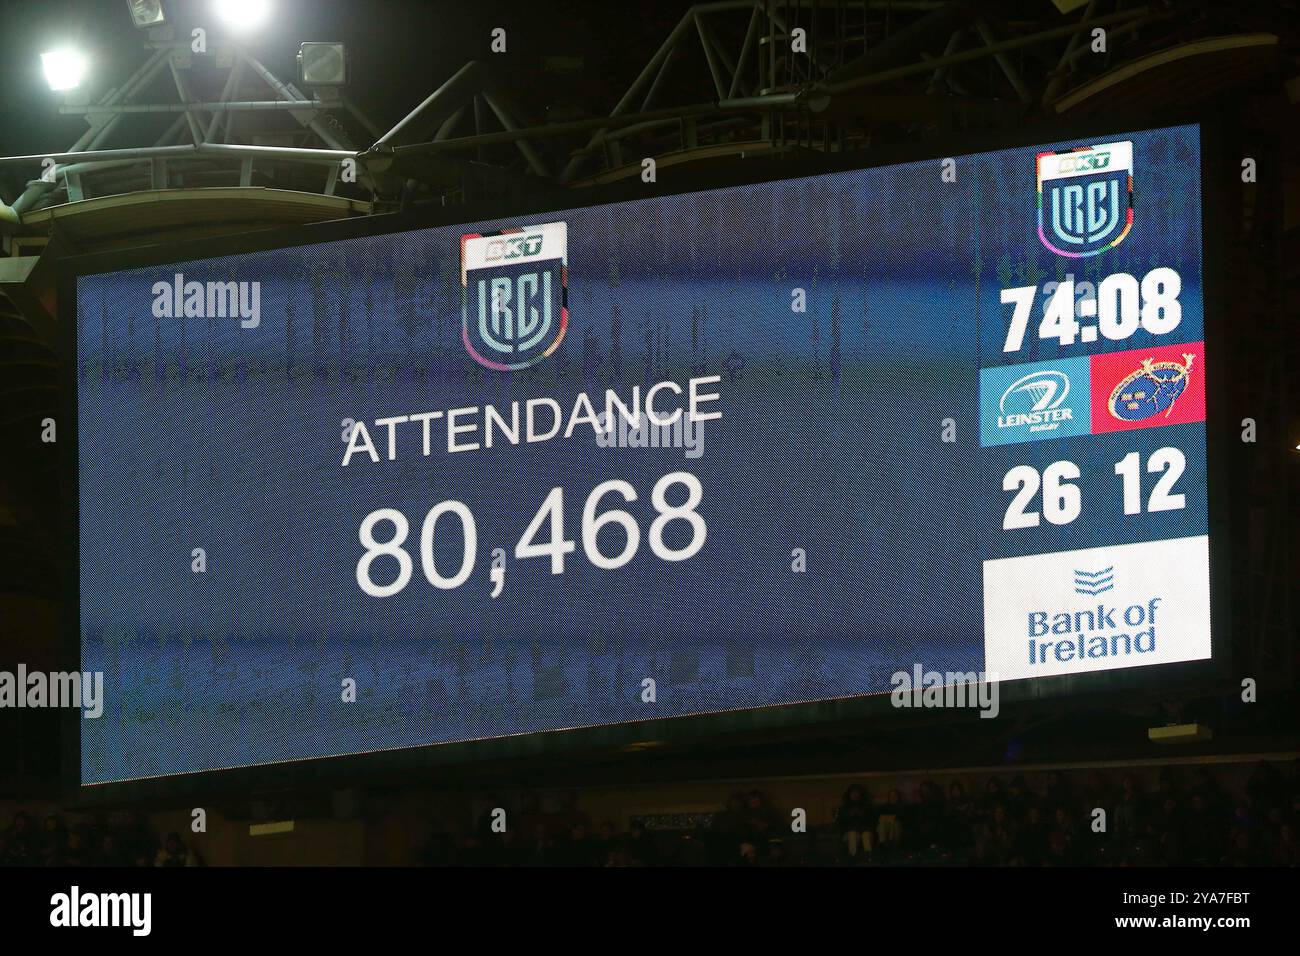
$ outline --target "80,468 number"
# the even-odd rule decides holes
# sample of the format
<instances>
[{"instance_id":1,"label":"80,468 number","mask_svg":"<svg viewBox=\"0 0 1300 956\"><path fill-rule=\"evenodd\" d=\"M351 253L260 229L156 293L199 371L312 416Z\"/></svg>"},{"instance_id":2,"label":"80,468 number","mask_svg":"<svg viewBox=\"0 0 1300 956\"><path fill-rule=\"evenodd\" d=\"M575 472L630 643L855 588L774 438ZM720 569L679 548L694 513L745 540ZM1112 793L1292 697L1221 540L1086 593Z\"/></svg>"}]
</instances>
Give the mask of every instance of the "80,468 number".
<instances>
[{"instance_id":1,"label":"80,468 number","mask_svg":"<svg viewBox=\"0 0 1300 956\"><path fill-rule=\"evenodd\" d=\"M420 561L425 579L438 590L452 590L466 583L474 568L478 545L477 525L470 509L461 501L447 500L433 507L426 515L420 533ZM648 537L652 553L663 561L685 561L698 553L705 543L708 528L697 510L704 494L699 479L687 472L676 472L663 476L652 488L651 501L658 514L649 527ZM393 508L380 508L367 515L360 525L359 538L365 550L356 568L356 581L364 593L380 599L403 591L413 576L413 559L403 546L411 530L405 514ZM641 532L635 518L626 510L612 509L596 514L603 498L614 493L627 502L637 501L637 492L628 482L616 479L603 482L588 495L583 510L581 534L584 553L592 565L609 571L631 562L640 545ZM549 557L552 575L564 573L566 556L576 550L576 543L563 537L564 489L553 487L514 548L515 559ZM438 569L434 557L435 532L439 517L452 514L461 524L463 543L462 561L454 574L445 577ZM601 530L612 523L622 528L626 538L623 549L612 557L601 552L596 541ZM378 584L372 576L373 562L384 555L397 560L399 574L391 584ZM691 539L681 548L670 547L663 538L667 525L676 519L689 523ZM667 490L677 484L687 488L684 504L674 507L667 502ZM393 525L394 535L385 542L375 540L375 529L381 522ZM544 523L549 526L550 540L539 542L538 537Z\"/></svg>"}]
</instances>

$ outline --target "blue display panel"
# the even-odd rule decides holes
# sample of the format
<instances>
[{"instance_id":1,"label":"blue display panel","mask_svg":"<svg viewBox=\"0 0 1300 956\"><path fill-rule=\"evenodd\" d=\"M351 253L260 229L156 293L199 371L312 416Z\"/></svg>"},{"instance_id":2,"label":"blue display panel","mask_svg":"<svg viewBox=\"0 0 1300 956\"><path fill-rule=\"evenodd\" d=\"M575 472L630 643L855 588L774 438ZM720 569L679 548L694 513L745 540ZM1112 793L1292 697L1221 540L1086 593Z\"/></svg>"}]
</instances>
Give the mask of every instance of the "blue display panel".
<instances>
[{"instance_id":1,"label":"blue display panel","mask_svg":"<svg viewBox=\"0 0 1300 956\"><path fill-rule=\"evenodd\" d=\"M81 776L86 784L890 691L896 671L983 672L1000 681L1210 658L1199 128L1186 126L479 223L365 237L78 278L77 291L81 667L105 673L104 716L82 721Z\"/></svg>"}]
</instances>

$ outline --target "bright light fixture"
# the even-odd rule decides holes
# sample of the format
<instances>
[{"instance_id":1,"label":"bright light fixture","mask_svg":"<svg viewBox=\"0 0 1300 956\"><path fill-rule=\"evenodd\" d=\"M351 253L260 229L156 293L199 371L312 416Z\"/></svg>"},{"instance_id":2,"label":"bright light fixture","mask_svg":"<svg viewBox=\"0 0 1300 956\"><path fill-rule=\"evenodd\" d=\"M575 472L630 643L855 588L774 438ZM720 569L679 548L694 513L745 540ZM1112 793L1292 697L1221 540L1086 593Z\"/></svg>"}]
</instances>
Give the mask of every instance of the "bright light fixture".
<instances>
[{"instance_id":1,"label":"bright light fixture","mask_svg":"<svg viewBox=\"0 0 1300 956\"><path fill-rule=\"evenodd\" d=\"M270 0L215 0L214 6L217 15L231 28L241 31L246 31L257 28L265 22L270 12Z\"/></svg>"},{"instance_id":2,"label":"bright light fixture","mask_svg":"<svg viewBox=\"0 0 1300 956\"><path fill-rule=\"evenodd\" d=\"M80 85L85 69L85 58L77 51L66 48L41 54L42 68L51 90L58 91L72 90Z\"/></svg>"},{"instance_id":3,"label":"bright light fixture","mask_svg":"<svg viewBox=\"0 0 1300 956\"><path fill-rule=\"evenodd\" d=\"M304 85L338 87L345 85L347 81L347 58L344 44L333 42L305 42L300 45L298 56L299 76Z\"/></svg>"},{"instance_id":4,"label":"bright light fixture","mask_svg":"<svg viewBox=\"0 0 1300 956\"><path fill-rule=\"evenodd\" d=\"M143 29L161 25L165 22L165 14L162 7L162 0L127 0L128 5L134 25L138 28Z\"/></svg>"}]
</instances>

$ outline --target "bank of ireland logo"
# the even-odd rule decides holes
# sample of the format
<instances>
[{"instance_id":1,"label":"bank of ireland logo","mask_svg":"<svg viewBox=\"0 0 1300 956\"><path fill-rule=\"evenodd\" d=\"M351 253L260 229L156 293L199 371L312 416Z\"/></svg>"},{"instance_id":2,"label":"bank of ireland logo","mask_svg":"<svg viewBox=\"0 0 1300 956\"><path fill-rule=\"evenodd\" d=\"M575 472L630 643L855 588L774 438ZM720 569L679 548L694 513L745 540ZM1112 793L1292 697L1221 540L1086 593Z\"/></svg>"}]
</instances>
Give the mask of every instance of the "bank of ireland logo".
<instances>
[{"instance_id":1,"label":"bank of ireland logo","mask_svg":"<svg viewBox=\"0 0 1300 956\"><path fill-rule=\"evenodd\" d=\"M1139 367L1116 385L1109 397L1108 410L1113 417L1124 422L1135 422L1161 415L1167 418L1173 413L1175 404L1187 388L1196 356L1192 353L1182 353L1183 362L1171 361L1156 361L1149 357L1142 360Z\"/></svg>"},{"instance_id":2,"label":"bank of ireland logo","mask_svg":"<svg viewBox=\"0 0 1300 956\"><path fill-rule=\"evenodd\" d=\"M468 234L461 236L462 330L465 349L480 364L498 371L513 371L529 367L555 352L567 331L567 223L559 222L506 229L490 234Z\"/></svg>"},{"instance_id":3,"label":"bank of ireland logo","mask_svg":"<svg viewBox=\"0 0 1300 956\"><path fill-rule=\"evenodd\" d=\"M1038 229L1040 240L1050 250L1059 255L1074 258L1093 256L1117 245L1127 236L1133 225L1133 153L1131 140L1056 152L1039 153L1036 158Z\"/></svg>"},{"instance_id":4,"label":"bank of ireland logo","mask_svg":"<svg viewBox=\"0 0 1300 956\"><path fill-rule=\"evenodd\" d=\"M1075 593L1086 596L1095 596L1114 589L1114 565L1095 571L1074 569L1074 585Z\"/></svg>"}]
</instances>

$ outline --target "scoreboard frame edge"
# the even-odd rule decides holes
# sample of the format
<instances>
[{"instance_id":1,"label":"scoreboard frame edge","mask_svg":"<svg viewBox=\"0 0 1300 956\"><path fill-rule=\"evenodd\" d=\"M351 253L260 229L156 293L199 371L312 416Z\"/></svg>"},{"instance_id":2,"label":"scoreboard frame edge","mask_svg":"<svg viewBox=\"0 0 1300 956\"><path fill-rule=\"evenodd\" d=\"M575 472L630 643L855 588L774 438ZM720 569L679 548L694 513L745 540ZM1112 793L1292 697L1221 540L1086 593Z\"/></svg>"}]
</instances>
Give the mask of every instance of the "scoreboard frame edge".
<instances>
[{"instance_id":1,"label":"scoreboard frame edge","mask_svg":"<svg viewBox=\"0 0 1300 956\"><path fill-rule=\"evenodd\" d=\"M59 263L58 306L61 383L58 414L66 425L59 455L64 575L60 649L67 669L80 669L79 560L79 497L77 435L76 283L83 276L280 248L495 219L540 216L556 211L914 162L1193 124L1200 128L1204 332L1207 352L1206 413L1207 499L1210 548L1212 659L1001 683L1001 703L1016 712L1069 699L1086 708L1109 699L1174 696L1207 683L1228 685L1232 654L1231 594L1241 592L1246 550L1237 502L1243 483L1241 463L1234 467L1225 452L1231 439L1227 384L1232 374L1224 330L1229 300L1221 233L1226 220L1227 188L1209 174L1216 168L1224 176L1232 159L1227 146L1235 120L1228 112L1203 112L1148 121L1050 123L1017 131L948 138L836 155L763 156L742 172L695 172L690 188L671 188L668 183L625 183L517 200L479 202L431 210L421 209L67 257ZM86 785L80 780L80 710L65 709L62 715L62 790L69 805L87 807L273 789L352 785L371 777L532 758L561 753L573 758L625 751L637 745L666 740L683 746L783 732L810 733L821 727L870 724L889 714L902 723L932 719L933 715L892 709L887 691L864 695L513 735Z\"/></svg>"}]
</instances>

